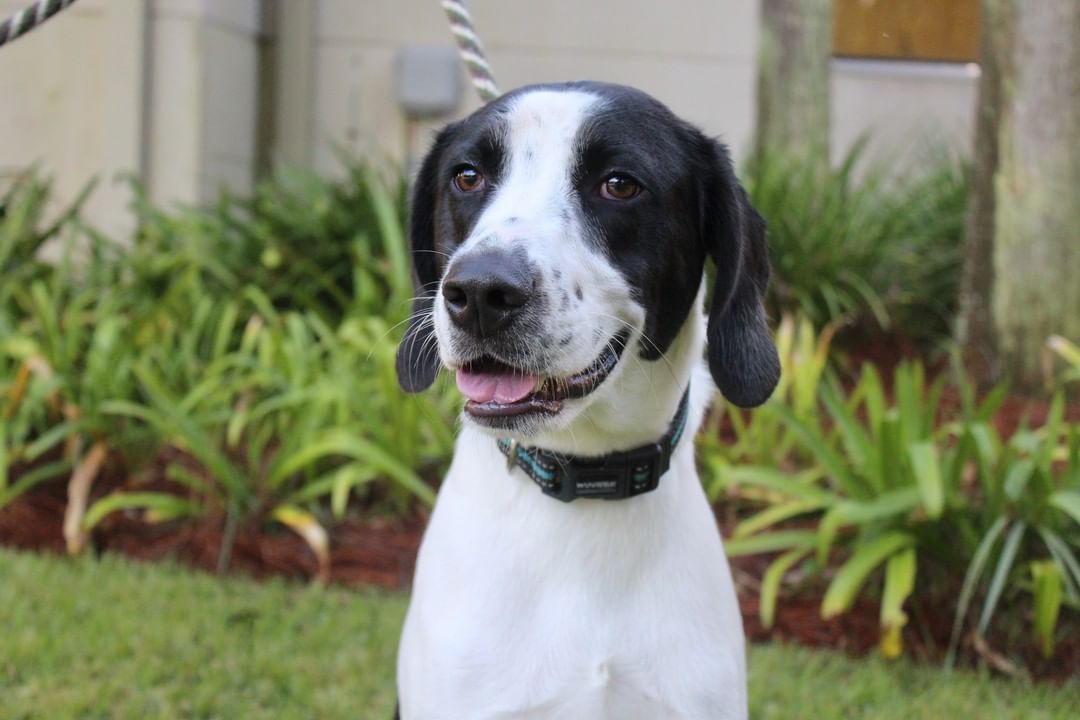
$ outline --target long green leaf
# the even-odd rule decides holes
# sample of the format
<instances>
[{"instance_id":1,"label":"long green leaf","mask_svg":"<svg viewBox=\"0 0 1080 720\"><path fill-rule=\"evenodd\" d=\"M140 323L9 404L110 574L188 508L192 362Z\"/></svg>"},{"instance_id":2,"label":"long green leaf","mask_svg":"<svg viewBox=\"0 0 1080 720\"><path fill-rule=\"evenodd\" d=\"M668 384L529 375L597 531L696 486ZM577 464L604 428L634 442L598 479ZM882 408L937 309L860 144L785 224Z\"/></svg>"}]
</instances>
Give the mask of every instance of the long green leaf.
<instances>
[{"instance_id":1,"label":"long green leaf","mask_svg":"<svg viewBox=\"0 0 1080 720\"><path fill-rule=\"evenodd\" d=\"M153 411L126 403L111 403L110 408L117 411L126 410L128 415L139 416L153 424L173 442L181 445L195 456L227 491L235 502L245 503L253 496L254 488L248 481L245 474L224 454L190 416L179 410L178 405L165 390L160 381L147 367L141 365L136 367L134 372L155 407Z\"/></svg>"},{"instance_id":2,"label":"long green leaf","mask_svg":"<svg viewBox=\"0 0 1080 720\"><path fill-rule=\"evenodd\" d=\"M812 482L820 476L819 471L814 470L797 473L782 472L771 468L752 466L734 466L723 469L723 478L727 486L746 485L768 489L793 498L808 501L827 501L835 497Z\"/></svg>"},{"instance_id":3,"label":"long green leaf","mask_svg":"<svg viewBox=\"0 0 1080 720\"><path fill-rule=\"evenodd\" d=\"M920 505L921 497L917 488L909 486L886 492L873 500L865 501L845 501L837 506L838 512L844 522L854 524L864 524L908 513L914 510Z\"/></svg>"},{"instance_id":4,"label":"long green leaf","mask_svg":"<svg viewBox=\"0 0 1080 720\"><path fill-rule=\"evenodd\" d=\"M1008 395L1009 386L1003 383L995 386L986 396L974 412L974 420L981 422L988 422L994 417Z\"/></svg>"},{"instance_id":5,"label":"long green leaf","mask_svg":"<svg viewBox=\"0 0 1080 720\"><path fill-rule=\"evenodd\" d=\"M70 460L61 460L38 466L22 474L7 487L0 490L0 508L3 508L21 495L40 483L69 473L75 464Z\"/></svg>"},{"instance_id":6,"label":"long green leaf","mask_svg":"<svg viewBox=\"0 0 1080 720\"><path fill-rule=\"evenodd\" d=\"M956 650L959 642L961 629L977 584L983 572L986 563L995 544L1009 522L1007 517L1001 516L990 527L978 545L966 572L959 598L948 650L946 658L946 666L951 668L954 663Z\"/></svg>"},{"instance_id":7,"label":"long green leaf","mask_svg":"<svg viewBox=\"0 0 1080 720\"><path fill-rule=\"evenodd\" d=\"M773 625L780 585L783 578L793 565L808 555L810 551L803 549L794 549L781 555L768 566L762 578L759 599L759 614L763 626L769 629Z\"/></svg>"},{"instance_id":8,"label":"long green leaf","mask_svg":"<svg viewBox=\"0 0 1080 720\"><path fill-rule=\"evenodd\" d=\"M26 460L30 461L34 460L53 448L61 444L70 436L78 432L78 423L73 421L64 421L51 428L43 433L25 448L23 455Z\"/></svg>"},{"instance_id":9,"label":"long green leaf","mask_svg":"<svg viewBox=\"0 0 1080 720\"><path fill-rule=\"evenodd\" d=\"M914 538L906 533L898 532L888 532L858 547L853 555L837 572L826 591L821 608L822 617L827 619L847 611L851 606L870 572L895 553L911 547L914 543Z\"/></svg>"},{"instance_id":10,"label":"long green leaf","mask_svg":"<svg viewBox=\"0 0 1080 720\"><path fill-rule=\"evenodd\" d=\"M738 523L732 533L732 538L739 538L751 535L787 519L825 508L830 501L816 500L813 501L796 501L774 505Z\"/></svg>"},{"instance_id":11,"label":"long green leaf","mask_svg":"<svg viewBox=\"0 0 1080 720\"><path fill-rule=\"evenodd\" d=\"M983 636L991 620L1004 587L1008 575L1012 568L1024 534L1027 526L1022 522L1018 522L1013 525L1005 539L999 559L990 583L978 625L978 633Z\"/></svg>"},{"instance_id":12,"label":"long green leaf","mask_svg":"<svg viewBox=\"0 0 1080 720\"><path fill-rule=\"evenodd\" d=\"M1058 535L1050 529L1039 526L1038 530L1053 558L1060 565L1065 583L1065 588L1070 600L1076 603L1080 603L1080 561L1066 542Z\"/></svg>"},{"instance_id":13,"label":"long green leaf","mask_svg":"<svg viewBox=\"0 0 1080 720\"><path fill-rule=\"evenodd\" d=\"M1031 569L1034 586L1034 629L1036 638L1040 645L1043 655L1048 658L1053 654L1054 634L1062 602L1062 577L1057 566L1051 560L1031 563Z\"/></svg>"},{"instance_id":14,"label":"long green leaf","mask_svg":"<svg viewBox=\"0 0 1080 720\"><path fill-rule=\"evenodd\" d=\"M727 555L731 557L781 551L796 548L809 550L814 546L815 534L811 531L791 530L765 533L744 538L725 540L724 544Z\"/></svg>"},{"instance_id":15,"label":"long green leaf","mask_svg":"<svg viewBox=\"0 0 1080 720\"><path fill-rule=\"evenodd\" d=\"M880 619L882 628L881 647L883 654L889 659L897 657L902 653L902 627L906 624L907 616L902 607L914 590L916 574L916 553L914 547L892 555L887 561L880 612Z\"/></svg>"},{"instance_id":16,"label":"long green leaf","mask_svg":"<svg viewBox=\"0 0 1080 720\"><path fill-rule=\"evenodd\" d=\"M296 451L276 460L267 480L271 487L278 487L292 474L322 458L337 455L367 462L397 482L427 504L434 503L434 493L413 470L405 465L384 449L352 432L336 428L312 440Z\"/></svg>"},{"instance_id":17,"label":"long green leaf","mask_svg":"<svg viewBox=\"0 0 1080 720\"><path fill-rule=\"evenodd\" d=\"M411 294L411 282L405 241L401 230L402 226L393 203L389 194L381 190L376 178L369 174L367 178L371 192L370 197L385 252L389 261L389 282L396 298L406 298Z\"/></svg>"},{"instance_id":18,"label":"long green leaf","mask_svg":"<svg viewBox=\"0 0 1080 720\"><path fill-rule=\"evenodd\" d=\"M1080 523L1080 491L1062 490L1053 494L1049 499L1049 504L1065 513L1077 523Z\"/></svg>"},{"instance_id":19,"label":"long green leaf","mask_svg":"<svg viewBox=\"0 0 1080 720\"><path fill-rule=\"evenodd\" d=\"M910 446L908 450L912 468L923 504L928 516L933 519L939 518L943 512L945 500L945 490L936 448L932 442L926 441L916 443Z\"/></svg>"},{"instance_id":20,"label":"long green leaf","mask_svg":"<svg viewBox=\"0 0 1080 720\"><path fill-rule=\"evenodd\" d=\"M114 512L127 509L141 509L153 512L158 521L183 517L192 517L202 514L203 508L199 503L167 493L155 492L135 492L119 491L106 496L98 500L91 505L84 516L81 525L84 531L90 531L107 516Z\"/></svg>"},{"instance_id":21,"label":"long green leaf","mask_svg":"<svg viewBox=\"0 0 1080 720\"><path fill-rule=\"evenodd\" d=\"M819 564L823 565L827 564L829 552L840 528L846 523L843 513L844 505L837 505L827 511L819 523L815 537L816 556Z\"/></svg>"},{"instance_id":22,"label":"long green leaf","mask_svg":"<svg viewBox=\"0 0 1080 720\"><path fill-rule=\"evenodd\" d=\"M864 363L861 372L860 380L857 389L863 390L868 423L871 428L878 428L884 420L887 406L887 400L880 375L872 363Z\"/></svg>"},{"instance_id":23,"label":"long green leaf","mask_svg":"<svg viewBox=\"0 0 1080 720\"><path fill-rule=\"evenodd\" d=\"M1004 487L1005 496L1013 501L1017 501L1023 495L1029 481L1036 468L1035 462L1027 459L1021 459L1011 466L1005 476Z\"/></svg>"},{"instance_id":24,"label":"long green leaf","mask_svg":"<svg viewBox=\"0 0 1080 720\"><path fill-rule=\"evenodd\" d=\"M845 451L854 467L867 469L871 466L872 448L871 440L852 412L846 407L840 397L838 390L829 383L824 386L821 391L821 398L834 422L839 433ZM867 473L878 490L883 489L883 484L876 473Z\"/></svg>"},{"instance_id":25,"label":"long green leaf","mask_svg":"<svg viewBox=\"0 0 1080 720\"><path fill-rule=\"evenodd\" d=\"M857 497L864 494L863 486L850 471L841 456L829 447L827 442L816 428L812 428L794 415L781 404L777 403L769 405L782 417L789 428L800 438L807 449L816 457L818 461L834 480L848 495Z\"/></svg>"}]
</instances>

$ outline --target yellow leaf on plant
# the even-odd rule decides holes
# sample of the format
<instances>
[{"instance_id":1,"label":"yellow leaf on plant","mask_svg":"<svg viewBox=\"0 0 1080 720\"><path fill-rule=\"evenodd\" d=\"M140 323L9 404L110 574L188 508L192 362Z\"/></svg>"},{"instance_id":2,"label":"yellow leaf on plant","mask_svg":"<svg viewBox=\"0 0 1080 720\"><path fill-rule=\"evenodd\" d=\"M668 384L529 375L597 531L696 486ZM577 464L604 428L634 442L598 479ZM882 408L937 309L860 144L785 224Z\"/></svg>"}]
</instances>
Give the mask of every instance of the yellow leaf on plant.
<instances>
[{"instance_id":1,"label":"yellow leaf on plant","mask_svg":"<svg viewBox=\"0 0 1080 720\"><path fill-rule=\"evenodd\" d=\"M879 646L883 656L887 659L892 660L900 657L903 653L903 648L902 629L906 622L906 616L897 624L883 627L881 636L879 642Z\"/></svg>"},{"instance_id":2,"label":"yellow leaf on plant","mask_svg":"<svg viewBox=\"0 0 1080 720\"><path fill-rule=\"evenodd\" d=\"M315 554L318 562L318 572L315 580L324 583L329 580L330 572L330 558L329 537L326 531L311 513L292 505L280 505L272 513L275 520L285 525L295 532L305 541Z\"/></svg>"}]
</instances>

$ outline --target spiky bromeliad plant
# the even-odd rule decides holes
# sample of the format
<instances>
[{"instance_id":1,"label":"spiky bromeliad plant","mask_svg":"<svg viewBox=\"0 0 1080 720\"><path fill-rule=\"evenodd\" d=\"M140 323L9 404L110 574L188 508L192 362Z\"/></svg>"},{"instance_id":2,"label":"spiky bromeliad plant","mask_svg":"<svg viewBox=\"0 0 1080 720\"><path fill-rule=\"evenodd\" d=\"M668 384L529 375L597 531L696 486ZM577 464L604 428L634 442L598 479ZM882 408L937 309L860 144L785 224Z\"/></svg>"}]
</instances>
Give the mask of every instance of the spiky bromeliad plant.
<instances>
[{"instance_id":1,"label":"spiky bromeliad plant","mask_svg":"<svg viewBox=\"0 0 1080 720\"><path fill-rule=\"evenodd\" d=\"M966 573L956 612L953 651L976 593L984 597L976 633L986 633L1003 592L1025 590L1034 593L1034 632L1045 653L1052 652L1054 630L1062 602L1075 604L1080 590L1080 429L1061 422L1062 398L1055 400L1048 423L1038 430L1022 432L1004 442L989 422L1005 394L1001 387L977 405L970 389L963 385L961 419L940 425L938 415L944 377L928 385L920 364L901 364L895 372L892 401L874 367L864 366L861 378L847 397L835 380L821 385L820 400L827 414L825 423L808 423L780 401L766 406L761 412L777 414L814 462L806 469L792 473L751 466L730 469L727 479L736 494L767 502L764 508L739 524L727 546L730 555L779 552L764 575L759 601L763 624L771 626L783 577L797 564L808 562L820 569L840 561L828 584L820 610L825 618L848 611L871 577L881 573L881 648L888 657L902 653L901 631L907 619L903 606L914 592L933 593L950 586L947 577ZM980 583L993 560L994 571L983 593ZM799 518L796 529L777 528L778 523Z\"/></svg>"}]
</instances>

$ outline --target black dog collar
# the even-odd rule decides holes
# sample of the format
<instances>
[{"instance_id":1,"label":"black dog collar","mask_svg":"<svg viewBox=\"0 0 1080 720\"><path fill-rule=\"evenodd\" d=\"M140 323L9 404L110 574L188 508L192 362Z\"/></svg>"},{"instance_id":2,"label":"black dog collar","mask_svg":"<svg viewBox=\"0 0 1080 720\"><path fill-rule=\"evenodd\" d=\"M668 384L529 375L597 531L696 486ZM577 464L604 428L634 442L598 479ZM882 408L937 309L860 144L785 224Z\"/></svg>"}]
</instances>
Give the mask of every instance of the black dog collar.
<instances>
[{"instance_id":1,"label":"black dog collar","mask_svg":"<svg viewBox=\"0 0 1080 720\"><path fill-rule=\"evenodd\" d=\"M582 458L555 453L537 448L522 447L515 441L500 438L497 442L498 449L507 457L508 468L517 465L548 495L565 502L581 498L616 500L637 496L656 489L660 478L669 468L672 454L685 428L688 414L688 389L684 394L667 433L657 441L634 449L597 458Z\"/></svg>"}]
</instances>

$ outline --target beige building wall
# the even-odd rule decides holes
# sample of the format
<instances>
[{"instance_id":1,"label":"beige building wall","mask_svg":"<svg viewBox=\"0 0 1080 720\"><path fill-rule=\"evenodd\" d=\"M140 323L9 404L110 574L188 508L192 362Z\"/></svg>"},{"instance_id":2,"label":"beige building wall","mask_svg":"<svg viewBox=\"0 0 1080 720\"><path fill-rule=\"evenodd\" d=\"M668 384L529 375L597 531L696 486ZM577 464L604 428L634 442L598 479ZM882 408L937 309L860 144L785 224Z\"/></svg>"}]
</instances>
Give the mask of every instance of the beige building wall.
<instances>
[{"instance_id":1,"label":"beige building wall","mask_svg":"<svg viewBox=\"0 0 1080 720\"><path fill-rule=\"evenodd\" d=\"M395 168L422 153L435 127L450 118L409 125L398 105L396 66L399 50L406 45L453 46L438 0L82 0L44 27L0 50L0 185L33 164L56 179L59 203L72 199L91 177L101 180L88 209L88 220L114 234L130 231L129 190L114 179L123 173L143 180L153 201L167 204L207 202L226 186L241 194L250 190L263 159L336 172L341 151ZM679 0L667 3L563 0L529 3L507 0L468 0L502 90L530 83L593 78L635 85L657 96L676 112L729 143L738 159L749 146L753 125L759 6L755 0ZM967 149L971 143L976 71L969 66L836 60L833 69L833 154L839 157L856 138L869 131L878 152L895 157L927 138ZM453 116L461 116L480 105L471 87L463 84L462 104ZM4 16L23 6L26 0L0 0Z\"/></svg>"},{"instance_id":2,"label":"beige building wall","mask_svg":"<svg viewBox=\"0 0 1080 720\"><path fill-rule=\"evenodd\" d=\"M130 226L126 211L129 197L126 189L114 181L118 175L142 175L143 165L142 69L144 65L145 5L133 0L82 0L40 29L4 47L0 53L0 159L0 188L33 165L55 181L56 195L69 203L92 178L99 177L99 184L87 207L88 219L109 232L126 232ZM6 17L26 5L26 0L0 0L0 15Z\"/></svg>"},{"instance_id":3,"label":"beige building wall","mask_svg":"<svg viewBox=\"0 0 1080 720\"><path fill-rule=\"evenodd\" d=\"M832 64L831 101L831 137L833 158L838 161L861 136L868 135L868 150L872 156L892 160L917 159L927 152L945 149L971 155L974 141L974 119L979 69L975 64L834 59Z\"/></svg>"},{"instance_id":4,"label":"beige building wall","mask_svg":"<svg viewBox=\"0 0 1080 720\"><path fill-rule=\"evenodd\" d=\"M754 106L754 72L758 18L757 3L744 0L682 0L670 3L558 0L530 3L501 0L472 0L468 3L502 90L530 83L583 79L603 80L635 85L658 97L678 113L730 143L737 152L749 143ZM408 129L396 103L395 62L398 49L405 44L452 45L445 14L436 0L319 0L311 32L314 59L311 133L316 167L326 170L336 165L334 146L341 146L358 155L402 158ZM474 91L468 86L459 116L479 106ZM432 124L418 128L416 146L426 145Z\"/></svg>"},{"instance_id":5,"label":"beige building wall","mask_svg":"<svg viewBox=\"0 0 1080 720\"><path fill-rule=\"evenodd\" d=\"M254 183L259 102L259 40L264 21L263 4L260 0L150 0L150 12L147 105L148 118L146 184L151 198L157 202L193 204L211 201L224 187L246 193Z\"/></svg>"},{"instance_id":6,"label":"beige building wall","mask_svg":"<svg viewBox=\"0 0 1080 720\"><path fill-rule=\"evenodd\" d=\"M135 177L143 181L152 200L166 204L206 202L226 185L244 193L251 187L255 173L258 71L258 44L263 26L262 0L82 0L39 29L5 47L0 54L0 178L0 188L33 165L55 182L57 208L69 202L95 177L99 182L86 208L86 220L115 236L125 236L132 228L129 188L122 178ZM26 0L0 0L0 15L6 16L27 5Z\"/></svg>"}]
</instances>

